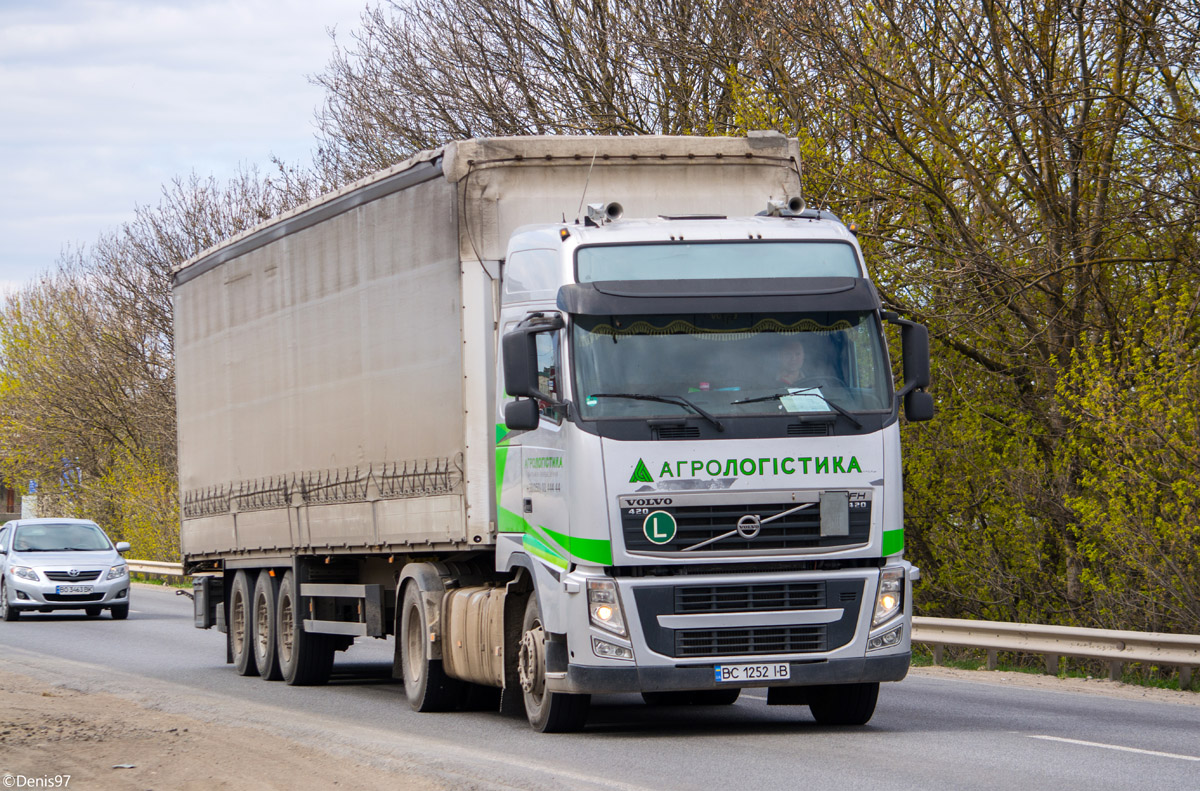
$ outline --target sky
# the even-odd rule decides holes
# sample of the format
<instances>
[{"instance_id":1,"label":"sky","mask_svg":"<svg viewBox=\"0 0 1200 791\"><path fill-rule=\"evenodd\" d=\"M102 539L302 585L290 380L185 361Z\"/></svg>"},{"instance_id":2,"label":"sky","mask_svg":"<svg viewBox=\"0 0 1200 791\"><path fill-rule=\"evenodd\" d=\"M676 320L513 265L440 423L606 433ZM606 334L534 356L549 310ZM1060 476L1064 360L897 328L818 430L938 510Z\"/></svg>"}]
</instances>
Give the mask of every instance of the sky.
<instances>
[{"instance_id":1,"label":"sky","mask_svg":"<svg viewBox=\"0 0 1200 791\"><path fill-rule=\"evenodd\" d=\"M307 165L317 141L314 117L324 93L308 79L324 70L334 47L327 30L336 29L338 41L346 45L368 0L0 0L0 293L17 288L53 268L63 252L89 245L133 217L136 206L157 205L164 184L193 172L223 180L245 166L269 167L272 156Z\"/></svg>"}]
</instances>

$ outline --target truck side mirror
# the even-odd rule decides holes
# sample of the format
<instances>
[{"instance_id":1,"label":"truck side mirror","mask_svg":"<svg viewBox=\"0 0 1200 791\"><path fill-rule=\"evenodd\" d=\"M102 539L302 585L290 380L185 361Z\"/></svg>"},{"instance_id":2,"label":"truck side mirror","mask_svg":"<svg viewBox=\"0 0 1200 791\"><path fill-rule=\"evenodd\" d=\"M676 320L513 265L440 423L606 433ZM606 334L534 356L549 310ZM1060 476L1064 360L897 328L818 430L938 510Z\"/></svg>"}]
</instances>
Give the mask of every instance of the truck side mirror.
<instances>
[{"instance_id":1,"label":"truck side mirror","mask_svg":"<svg viewBox=\"0 0 1200 791\"><path fill-rule=\"evenodd\" d=\"M539 424L539 406L537 401L533 399L524 399L508 403L504 410L505 424L509 431L524 431L536 429Z\"/></svg>"},{"instance_id":2,"label":"truck side mirror","mask_svg":"<svg viewBox=\"0 0 1200 791\"><path fill-rule=\"evenodd\" d=\"M549 316L533 314L504 336L502 342L504 384L506 393L510 396L536 398L556 405L559 400L554 396L540 391L537 364L536 335L543 332L557 331L564 326L563 318L556 314Z\"/></svg>"},{"instance_id":3,"label":"truck side mirror","mask_svg":"<svg viewBox=\"0 0 1200 791\"><path fill-rule=\"evenodd\" d=\"M905 388L923 389L930 385L930 356L928 332L927 327L911 322L905 322L901 327L901 334Z\"/></svg>"},{"instance_id":4,"label":"truck side mirror","mask_svg":"<svg viewBox=\"0 0 1200 791\"><path fill-rule=\"evenodd\" d=\"M904 385L897 395L904 397L905 417L910 421L927 421L934 417L934 405L932 397L925 389L931 382L929 339L927 327L901 318L895 312L882 312L882 318L901 327L901 342L903 358Z\"/></svg>"},{"instance_id":5,"label":"truck side mirror","mask_svg":"<svg viewBox=\"0 0 1200 791\"><path fill-rule=\"evenodd\" d=\"M934 402L931 394L923 390L915 390L906 394L904 402L905 408L905 416L909 422L930 421L935 415Z\"/></svg>"}]
</instances>

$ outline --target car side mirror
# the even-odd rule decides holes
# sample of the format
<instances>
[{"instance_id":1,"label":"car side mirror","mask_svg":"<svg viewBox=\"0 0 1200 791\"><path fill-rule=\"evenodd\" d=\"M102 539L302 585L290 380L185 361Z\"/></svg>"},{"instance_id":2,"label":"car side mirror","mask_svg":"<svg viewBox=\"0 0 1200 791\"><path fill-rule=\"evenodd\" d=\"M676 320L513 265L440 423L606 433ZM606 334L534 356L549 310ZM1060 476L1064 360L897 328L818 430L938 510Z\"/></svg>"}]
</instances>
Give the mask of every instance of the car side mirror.
<instances>
[{"instance_id":1,"label":"car side mirror","mask_svg":"<svg viewBox=\"0 0 1200 791\"><path fill-rule=\"evenodd\" d=\"M115 548L118 553L125 553L131 549L131 544L125 541L121 541L116 543Z\"/></svg>"}]
</instances>

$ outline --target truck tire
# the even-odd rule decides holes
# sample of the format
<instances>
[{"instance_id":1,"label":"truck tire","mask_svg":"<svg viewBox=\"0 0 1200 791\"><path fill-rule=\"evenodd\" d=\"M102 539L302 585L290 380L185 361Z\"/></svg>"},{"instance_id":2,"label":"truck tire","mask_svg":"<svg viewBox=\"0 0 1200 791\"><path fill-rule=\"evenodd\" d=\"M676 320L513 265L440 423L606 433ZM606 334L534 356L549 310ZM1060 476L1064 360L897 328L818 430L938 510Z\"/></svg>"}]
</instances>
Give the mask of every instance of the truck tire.
<instances>
[{"instance_id":1,"label":"truck tire","mask_svg":"<svg viewBox=\"0 0 1200 791\"><path fill-rule=\"evenodd\" d=\"M333 668L335 648L334 636L308 633L303 628L303 613L293 573L289 570L284 575L278 587L275 623L276 643L276 655L281 677L288 685L301 686L326 684Z\"/></svg>"},{"instance_id":2,"label":"truck tire","mask_svg":"<svg viewBox=\"0 0 1200 791\"><path fill-rule=\"evenodd\" d=\"M250 580L246 570L239 570L235 574L230 596L229 611L229 640L235 668L238 674L244 676L251 676L259 674L253 651L253 625Z\"/></svg>"},{"instance_id":3,"label":"truck tire","mask_svg":"<svg viewBox=\"0 0 1200 791\"><path fill-rule=\"evenodd\" d=\"M20 611L11 605L8 600L8 593L6 583L0 578L0 618L5 622L10 622L17 621L20 615Z\"/></svg>"},{"instance_id":4,"label":"truck tire","mask_svg":"<svg viewBox=\"0 0 1200 791\"><path fill-rule=\"evenodd\" d=\"M545 637L535 592L531 593L525 609L521 632L522 636L518 656L519 672L527 718L534 731L546 733L562 733L580 731L585 724L590 704L590 695L556 693L545 690L546 667L544 646Z\"/></svg>"},{"instance_id":5,"label":"truck tire","mask_svg":"<svg viewBox=\"0 0 1200 791\"><path fill-rule=\"evenodd\" d=\"M263 570L258 576L255 584L252 601L252 615L254 623L252 646L260 676L266 680L276 681L282 678L278 657L277 611L279 586L276 577Z\"/></svg>"},{"instance_id":6,"label":"truck tire","mask_svg":"<svg viewBox=\"0 0 1200 791\"><path fill-rule=\"evenodd\" d=\"M811 688L809 702L811 713L818 723L824 725L849 726L863 725L870 721L876 706L879 688L879 682L853 684L829 685Z\"/></svg>"},{"instance_id":7,"label":"truck tire","mask_svg":"<svg viewBox=\"0 0 1200 791\"><path fill-rule=\"evenodd\" d=\"M653 706L686 706L699 705L708 706L731 705L736 702L741 692L740 688L718 689L689 691L643 692L642 697L646 704Z\"/></svg>"},{"instance_id":8,"label":"truck tire","mask_svg":"<svg viewBox=\"0 0 1200 791\"><path fill-rule=\"evenodd\" d=\"M407 698L413 710L420 712L451 711L457 709L465 697L464 683L451 678L445 673L442 661L430 658L427 620L419 588L414 582L405 587L402 603L400 631L396 639L401 642L402 677Z\"/></svg>"}]
</instances>

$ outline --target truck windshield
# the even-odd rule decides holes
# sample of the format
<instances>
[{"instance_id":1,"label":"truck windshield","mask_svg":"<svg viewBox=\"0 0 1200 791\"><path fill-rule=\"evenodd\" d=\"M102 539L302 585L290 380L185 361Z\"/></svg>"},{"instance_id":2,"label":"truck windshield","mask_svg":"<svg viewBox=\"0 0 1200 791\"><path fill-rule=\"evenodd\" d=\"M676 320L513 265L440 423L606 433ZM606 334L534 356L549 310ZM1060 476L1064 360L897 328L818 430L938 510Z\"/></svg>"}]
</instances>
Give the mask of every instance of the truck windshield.
<instances>
[{"instance_id":1,"label":"truck windshield","mask_svg":"<svg viewBox=\"0 0 1200 791\"><path fill-rule=\"evenodd\" d=\"M671 400L681 398L716 417L810 413L890 411L891 379L877 319L869 312L597 316L574 316L572 335L577 410L583 419L683 417L696 411ZM660 399L638 396L666 396Z\"/></svg>"}]
</instances>

